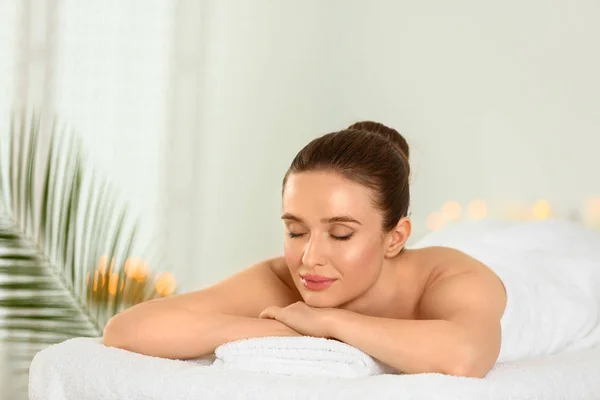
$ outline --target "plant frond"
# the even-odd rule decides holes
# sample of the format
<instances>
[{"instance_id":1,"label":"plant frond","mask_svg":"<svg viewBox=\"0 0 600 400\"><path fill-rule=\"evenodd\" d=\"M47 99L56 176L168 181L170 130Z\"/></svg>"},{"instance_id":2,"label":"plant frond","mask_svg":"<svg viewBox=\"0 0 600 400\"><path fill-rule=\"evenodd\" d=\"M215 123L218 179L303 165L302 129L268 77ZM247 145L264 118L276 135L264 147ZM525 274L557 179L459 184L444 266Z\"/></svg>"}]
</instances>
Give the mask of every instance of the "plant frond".
<instances>
[{"instance_id":1,"label":"plant frond","mask_svg":"<svg viewBox=\"0 0 600 400\"><path fill-rule=\"evenodd\" d=\"M11 350L22 349L20 361L29 362L35 353L46 346L79 336L100 337L109 319L124 309L143 301L170 294L156 292L155 279L143 254L135 258L137 223L125 206L117 200L117 194L106 179L102 179L87 165L80 140L54 119L48 132L42 132L42 116L34 114L29 117L23 113L11 116L10 131L0 150L0 284L0 316L0 340L10 344ZM19 362L12 366L17 369Z\"/></svg>"}]
</instances>

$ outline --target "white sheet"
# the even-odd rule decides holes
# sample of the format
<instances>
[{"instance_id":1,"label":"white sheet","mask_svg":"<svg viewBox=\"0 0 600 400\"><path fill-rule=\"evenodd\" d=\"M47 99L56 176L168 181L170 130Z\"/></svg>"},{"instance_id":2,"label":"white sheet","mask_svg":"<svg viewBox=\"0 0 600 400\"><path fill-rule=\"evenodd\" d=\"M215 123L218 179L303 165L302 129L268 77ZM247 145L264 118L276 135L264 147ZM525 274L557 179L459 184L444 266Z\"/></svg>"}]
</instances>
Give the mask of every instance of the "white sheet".
<instances>
[{"instance_id":1,"label":"white sheet","mask_svg":"<svg viewBox=\"0 0 600 400\"><path fill-rule=\"evenodd\" d=\"M364 399L369 398L406 400L410 399L481 400L512 399L547 400L560 399L597 400L600 390L600 347L570 353L499 364L483 379L452 377L438 374L400 375L380 375L353 379L280 376L228 370L208 365L209 361L178 361L149 357L103 346L95 339L77 338L49 347L36 355L30 368L30 400L144 399L153 400L248 399Z\"/></svg>"}]
</instances>

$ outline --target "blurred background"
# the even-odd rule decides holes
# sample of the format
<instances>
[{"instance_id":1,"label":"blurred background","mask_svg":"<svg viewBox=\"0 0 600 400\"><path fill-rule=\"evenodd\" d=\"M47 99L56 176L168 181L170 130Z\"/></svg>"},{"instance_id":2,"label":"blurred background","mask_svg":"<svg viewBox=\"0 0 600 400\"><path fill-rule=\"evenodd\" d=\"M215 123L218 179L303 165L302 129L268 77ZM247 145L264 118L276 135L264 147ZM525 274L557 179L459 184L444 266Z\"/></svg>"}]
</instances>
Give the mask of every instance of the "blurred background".
<instances>
[{"instance_id":1,"label":"blurred background","mask_svg":"<svg viewBox=\"0 0 600 400\"><path fill-rule=\"evenodd\" d=\"M87 165L106 181L129 214L139 220L136 243L151 248L159 261L131 269L142 275L157 270L171 273L165 294L196 289L209 285L250 264L281 253L284 233L279 219L281 180L294 155L313 138L366 119L379 121L400 131L411 145L413 242L430 231L461 219L502 218L516 219L571 218L597 228L600 224L600 183L598 163L600 144L600 24L600 3L593 0L550 2L539 0L492 2L469 0L454 1L262 0L243 1L221 0L0 0L0 140L3 174L16 165L10 154L11 115L23 108L61 119L81 141ZM107 270L107 259L91 259L77 279L91 282ZM39 138L51 137L51 123L41 123ZM52 148L48 141L40 140L38 152ZM87 297L75 292L85 306ZM70 151L64 147L57 147L59 154ZM0 279L9 282L10 274Z\"/></svg>"}]
</instances>

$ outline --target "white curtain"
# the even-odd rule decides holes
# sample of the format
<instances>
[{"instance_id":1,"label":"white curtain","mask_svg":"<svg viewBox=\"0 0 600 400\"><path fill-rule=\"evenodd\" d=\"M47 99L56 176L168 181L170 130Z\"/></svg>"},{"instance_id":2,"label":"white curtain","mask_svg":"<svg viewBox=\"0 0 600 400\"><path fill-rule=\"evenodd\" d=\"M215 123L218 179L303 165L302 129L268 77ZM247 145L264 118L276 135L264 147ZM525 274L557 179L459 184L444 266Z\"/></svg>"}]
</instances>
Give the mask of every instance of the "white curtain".
<instances>
[{"instance_id":1,"label":"white curtain","mask_svg":"<svg viewBox=\"0 0 600 400\"><path fill-rule=\"evenodd\" d=\"M163 256L161 265L181 276L189 264L180 260L189 259L194 240L189 212L194 201L194 145L198 109L201 42L198 35L203 1L139 0L132 1L20 0L0 0L0 123L2 135L6 135L10 112L25 107L58 117L81 137L93 168L108 179L134 215L141 219L140 250L151 245L153 253Z\"/></svg>"}]
</instances>

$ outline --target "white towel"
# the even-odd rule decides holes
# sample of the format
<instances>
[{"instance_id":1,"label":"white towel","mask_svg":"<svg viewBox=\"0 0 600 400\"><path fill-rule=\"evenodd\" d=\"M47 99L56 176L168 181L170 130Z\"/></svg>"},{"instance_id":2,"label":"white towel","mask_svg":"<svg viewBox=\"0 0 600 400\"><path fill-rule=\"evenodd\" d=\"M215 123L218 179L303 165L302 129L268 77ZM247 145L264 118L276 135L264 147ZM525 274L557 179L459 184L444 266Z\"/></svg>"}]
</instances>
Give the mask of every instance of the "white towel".
<instances>
[{"instance_id":1,"label":"white towel","mask_svg":"<svg viewBox=\"0 0 600 400\"><path fill-rule=\"evenodd\" d=\"M365 399L493 400L516 399L541 400L597 400L600 389L600 347L576 352L499 364L485 379L461 378L437 374L399 375L387 374L351 379L342 378L285 376L228 370L192 361L184 362L144 356L117 349L105 347L93 339L77 338L49 347L36 355L30 369L29 400L120 400L124 399L171 400L253 399L261 400L312 399L340 400Z\"/></svg>"},{"instance_id":2,"label":"white towel","mask_svg":"<svg viewBox=\"0 0 600 400\"><path fill-rule=\"evenodd\" d=\"M223 344L215 350L216 359L213 365L228 370L232 369L242 371L307 377L314 376L326 377L355 378L394 372L391 368L358 349L345 343L335 340L304 336L299 337L270 337L245 339Z\"/></svg>"},{"instance_id":3,"label":"white towel","mask_svg":"<svg viewBox=\"0 0 600 400\"><path fill-rule=\"evenodd\" d=\"M414 247L443 246L458 249L487 264L502 280L507 291L507 306L502 321L502 345L499 361L510 361L528 357L552 354L569 349L573 350L587 347L600 343L600 234L575 223L558 220L523 222L488 221L461 223L431 234L419 241Z\"/></svg>"}]
</instances>

